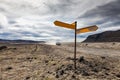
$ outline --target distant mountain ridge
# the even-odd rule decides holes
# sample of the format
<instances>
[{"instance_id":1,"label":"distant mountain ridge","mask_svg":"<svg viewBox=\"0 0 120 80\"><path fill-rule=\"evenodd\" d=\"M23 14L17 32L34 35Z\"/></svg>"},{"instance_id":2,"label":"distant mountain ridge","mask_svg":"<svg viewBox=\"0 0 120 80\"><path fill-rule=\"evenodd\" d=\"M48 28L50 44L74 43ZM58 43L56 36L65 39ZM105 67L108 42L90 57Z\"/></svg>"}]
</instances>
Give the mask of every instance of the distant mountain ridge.
<instances>
[{"instance_id":1,"label":"distant mountain ridge","mask_svg":"<svg viewBox=\"0 0 120 80\"><path fill-rule=\"evenodd\" d=\"M120 42L120 30L116 31L108 31L96 34L88 36L86 40L82 41L85 42Z\"/></svg>"},{"instance_id":2,"label":"distant mountain ridge","mask_svg":"<svg viewBox=\"0 0 120 80\"><path fill-rule=\"evenodd\" d=\"M27 40L19 40L21 39L17 40L10 40L4 39L0 39L0 43L45 43L45 41L39 41Z\"/></svg>"}]
</instances>

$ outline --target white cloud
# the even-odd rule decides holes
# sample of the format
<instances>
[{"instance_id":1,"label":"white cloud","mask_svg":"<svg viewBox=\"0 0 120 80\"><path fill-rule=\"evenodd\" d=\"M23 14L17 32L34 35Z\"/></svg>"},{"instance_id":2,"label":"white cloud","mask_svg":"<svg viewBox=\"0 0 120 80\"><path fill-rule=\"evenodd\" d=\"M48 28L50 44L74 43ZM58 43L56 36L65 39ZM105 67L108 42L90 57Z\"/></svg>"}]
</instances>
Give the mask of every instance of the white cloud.
<instances>
[{"instance_id":1,"label":"white cloud","mask_svg":"<svg viewBox=\"0 0 120 80\"><path fill-rule=\"evenodd\" d=\"M13 39L25 39L36 40L55 41L73 41L74 35L74 31L69 30L59 27L57 27L52 23L56 20L60 20L66 22L71 23L77 20L78 22L78 28L80 28L86 26L92 25L97 22L101 21L105 18L99 16L91 18L86 18L88 17L78 19L78 17L82 17L82 15L90 10L94 9L97 7L108 4L109 3L115 0L83 0L62 0L64 1L58 0L11 0L0 0L0 28L1 26L0 38ZM85 36L90 34L87 33L85 34L78 35L79 39L78 39L79 41L84 39L84 37L81 38L81 36ZM100 26L103 30L102 26L104 26L108 23L106 23L102 25L97 25ZM118 27L115 28L118 29Z\"/></svg>"},{"instance_id":2,"label":"white cloud","mask_svg":"<svg viewBox=\"0 0 120 80\"><path fill-rule=\"evenodd\" d=\"M7 27L8 26L8 22L7 17L0 13L0 27Z\"/></svg>"}]
</instances>

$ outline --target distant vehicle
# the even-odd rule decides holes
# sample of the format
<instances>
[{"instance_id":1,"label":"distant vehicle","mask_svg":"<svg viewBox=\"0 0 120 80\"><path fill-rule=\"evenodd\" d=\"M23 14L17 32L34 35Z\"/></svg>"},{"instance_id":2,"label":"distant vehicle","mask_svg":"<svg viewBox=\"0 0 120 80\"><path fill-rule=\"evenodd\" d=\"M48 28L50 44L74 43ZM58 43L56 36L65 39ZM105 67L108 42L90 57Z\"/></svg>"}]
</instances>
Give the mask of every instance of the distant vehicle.
<instances>
[{"instance_id":1,"label":"distant vehicle","mask_svg":"<svg viewBox=\"0 0 120 80\"><path fill-rule=\"evenodd\" d=\"M62 44L60 42L56 42L56 45L60 46Z\"/></svg>"}]
</instances>

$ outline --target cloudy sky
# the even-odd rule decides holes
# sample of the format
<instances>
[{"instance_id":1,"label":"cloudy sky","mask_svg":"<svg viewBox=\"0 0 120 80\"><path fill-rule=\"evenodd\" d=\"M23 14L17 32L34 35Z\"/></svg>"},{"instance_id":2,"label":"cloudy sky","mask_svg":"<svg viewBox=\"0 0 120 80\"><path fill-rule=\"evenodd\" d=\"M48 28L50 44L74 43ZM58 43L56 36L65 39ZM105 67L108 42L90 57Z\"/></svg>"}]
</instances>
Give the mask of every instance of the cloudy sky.
<instances>
[{"instance_id":1,"label":"cloudy sky","mask_svg":"<svg viewBox=\"0 0 120 80\"><path fill-rule=\"evenodd\" d=\"M80 41L84 39L89 35L102 32L104 31L113 30L119 30L120 28L120 0L0 0L0 39L21 39L28 40L47 41L73 41L74 37L74 31L67 29L66 29L59 27L57 27L52 23L56 20L58 20L69 23L74 23L72 22L76 21L78 22L78 26L76 27L80 28L92 25L96 25L100 27L99 28L96 32L86 33L78 35L78 41Z\"/></svg>"}]
</instances>

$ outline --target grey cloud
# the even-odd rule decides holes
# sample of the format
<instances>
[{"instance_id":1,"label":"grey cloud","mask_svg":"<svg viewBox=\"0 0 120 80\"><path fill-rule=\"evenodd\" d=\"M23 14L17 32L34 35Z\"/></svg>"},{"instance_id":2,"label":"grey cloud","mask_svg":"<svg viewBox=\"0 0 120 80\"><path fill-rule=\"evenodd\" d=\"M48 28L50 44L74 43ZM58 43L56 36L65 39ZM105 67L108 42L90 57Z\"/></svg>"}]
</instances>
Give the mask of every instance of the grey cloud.
<instances>
[{"instance_id":1,"label":"grey cloud","mask_svg":"<svg viewBox=\"0 0 120 80\"><path fill-rule=\"evenodd\" d=\"M11 20L10 20L7 22L10 24L14 24L18 22Z\"/></svg>"},{"instance_id":2,"label":"grey cloud","mask_svg":"<svg viewBox=\"0 0 120 80\"><path fill-rule=\"evenodd\" d=\"M117 0L113 1L107 4L100 6L99 6L96 8L86 12L82 17L88 17L99 16L104 17L108 16L109 17L114 17L112 18L117 17L118 17L118 16L120 13L120 0ZM81 18L81 17L80 16L80 18Z\"/></svg>"},{"instance_id":3,"label":"grey cloud","mask_svg":"<svg viewBox=\"0 0 120 80\"><path fill-rule=\"evenodd\" d=\"M73 1L75 0L65 0L61 1L59 0L59 2L55 4L49 3L44 3L48 9L48 12L46 12L54 15L55 14L59 16L66 17L64 16L69 15L69 19L70 17L70 15L74 12L74 8L76 5L77 7L79 3L80 6L81 2L80 4L81 1L79 0ZM75 10L76 10L76 9L75 8Z\"/></svg>"},{"instance_id":4,"label":"grey cloud","mask_svg":"<svg viewBox=\"0 0 120 80\"><path fill-rule=\"evenodd\" d=\"M91 22L88 24L96 24L100 25L108 22L112 22L112 24L109 24L109 26L114 25L120 25L120 0L116 0L114 1L113 1L107 4L100 6L99 6L96 8L88 11L83 15L79 16L78 19L92 19L96 17L99 17L97 18L101 17L102 19L95 22ZM107 28L107 25L106 26Z\"/></svg>"},{"instance_id":5,"label":"grey cloud","mask_svg":"<svg viewBox=\"0 0 120 80\"><path fill-rule=\"evenodd\" d=\"M104 0L106 1L102 0L96 0L98 1L92 0L88 0L90 1L86 0L82 1L83 0L65 0L61 1L62 0L56 0L58 1L59 1L59 2L55 4L51 3L43 3L47 6L48 10L48 13L52 14L50 13L54 14L59 15L64 17L69 16L69 19L72 15L73 18L78 16L79 15L80 15L89 10L97 6L98 5L104 4L109 2L113 0Z\"/></svg>"}]
</instances>

